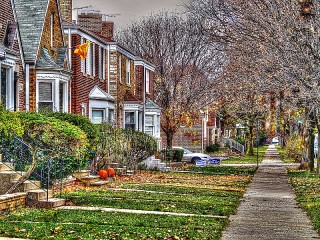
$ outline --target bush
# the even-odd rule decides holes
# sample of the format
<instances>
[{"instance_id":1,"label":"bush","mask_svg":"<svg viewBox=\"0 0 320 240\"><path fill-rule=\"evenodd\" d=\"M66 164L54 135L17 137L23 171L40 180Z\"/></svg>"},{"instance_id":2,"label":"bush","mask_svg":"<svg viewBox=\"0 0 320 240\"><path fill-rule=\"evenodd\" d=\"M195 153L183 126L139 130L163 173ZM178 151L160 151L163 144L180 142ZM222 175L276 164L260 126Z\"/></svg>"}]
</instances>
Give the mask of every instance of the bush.
<instances>
[{"instance_id":1,"label":"bush","mask_svg":"<svg viewBox=\"0 0 320 240\"><path fill-rule=\"evenodd\" d=\"M115 128L105 122L99 126L99 133L96 156L97 154L103 159L110 158L117 162L122 166L125 165L131 167L135 167L140 162L153 155L157 148L156 140L152 137L146 134L132 130L125 129Z\"/></svg>"},{"instance_id":2,"label":"bush","mask_svg":"<svg viewBox=\"0 0 320 240\"><path fill-rule=\"evenodd\" d=\"M219 150L220 145L217 143L210 145L206 147L206 152L207 152L211 153L216 152Z\"/></svg>"},{"instance_id":3,"label":"bush","mask_svg":"<svg viewBox=\"0 0 320 240\"><path fill-rule=\"evenodd\" d=\"M70 123L73 125L78 127L85 132L90 146L89 146L91 150L94 150L97 142L98 132L98 126L94 124L87 118L81 115L76 114L60 113L56 112L54 113L50 112L52 113L46 113L47 116L53 117Z\"/></svg>"},{"instance_id":4,"label":"bush","mask_svg":"<svg viewBox=\"0 0 320 240\"><path fill-rule=\"evenodd\" d=\"M304 151L305 151L304 143L304 139L302 137L298 136L291 136L291 137L287 139L286 144L285 151L286 149L286 155L287 157L295 159L296 162L300 162L302 160Z\"/></svg>"},{"instance_id":5,"label":"bush","mask_svg":"<svg viewBox=\"0 0 320 240\"><path fill-rule=\"evenodd\" d=\"M10 128L15 128L20 130L6 136L6 131L1 131L1 136L3 151L15 161L15 166L21 170L28 170L25 177L29 178L29 174L33 174L31 178L40 179L32 173L41 173L44 166L46 166L49 160L52 167L56 161L65 160L65 164L62 171L62 177L66 177L72 170L77 169L81 165L83 165L82 161L84 153L88 144L86 134L79 128L67 122L51 117L36 113L29 113L21 112L9 113L5 111L0 112L0 116L6 116L6 121L1 123L8 126L5 128L2 125L2 129ZM25 148L24 158L19 157L20 152L13 152L14 148L23 146L23 144L12 138L17 136L29 146L29 151ZM12 122L16 122L18 127L13 127ZM22 126L22 130L20 129L20 125ZM26 154L30 152L30 156Z\"/></svg>"}]
</instances>

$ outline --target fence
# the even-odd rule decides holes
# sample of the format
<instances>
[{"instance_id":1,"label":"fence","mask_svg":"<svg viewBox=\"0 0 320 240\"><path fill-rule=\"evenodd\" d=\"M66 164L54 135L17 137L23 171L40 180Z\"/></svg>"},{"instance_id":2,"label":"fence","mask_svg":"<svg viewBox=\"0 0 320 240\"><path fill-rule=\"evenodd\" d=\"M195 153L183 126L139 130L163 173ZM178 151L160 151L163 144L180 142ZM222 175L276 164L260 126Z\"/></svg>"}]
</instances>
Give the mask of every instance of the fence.
<instances>
[{"instance_id":1,"label":"fence","mask_svg":"<svg viewBox=\"0 0 320 240\"><path fill-rule=\"evenodd\" d=\"M231 148L232 148L238 151L242 154L246 153L245 152L245 147L241 144L232 139L226 138L219 138L219 141L224 144L228 144L230 147Z\"/></svg>"}]
</instances>

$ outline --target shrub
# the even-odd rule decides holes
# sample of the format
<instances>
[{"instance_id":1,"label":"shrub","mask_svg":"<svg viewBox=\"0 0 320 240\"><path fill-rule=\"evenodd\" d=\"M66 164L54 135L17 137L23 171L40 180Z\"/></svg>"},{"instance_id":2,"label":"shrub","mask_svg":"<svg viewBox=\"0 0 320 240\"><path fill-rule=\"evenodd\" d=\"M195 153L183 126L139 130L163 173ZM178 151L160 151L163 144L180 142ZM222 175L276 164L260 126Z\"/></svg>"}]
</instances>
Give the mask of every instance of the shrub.
<instances>
[{"instance_id":1,"label":"shrub","mask_svg":"<svg viewBox=\"0 0 320 240\"><path fill-rule=\"evenodd\" d=\"M303 154L305 150L304 144L304 140L302 137L298 136L291 136L291 137L287 139L285 148L287 157L289 157L295 159L295 161L300 162L303 157Z\"/></svg>"},{"instance_id":2,"label":"shrub","mask_svg":"<svg viewBox=\"0 0 320 240\"><path fill-rule=\"evenodd\" d=\"M46 113L47 116L53 117L70 123L78 127L85 132L90 146L89 146L91 150L94 150L97 142L98 132L98 126L94 124L87 118L81 115L76 114L60 113L56 112L54 113L50 112L52 113Z\"/></svg>"},{"instance_id":3,"label":"shrub","mask_svg":"<svg viewBox=\"0 0 320 240\"><path fill-rule=\"evenodd\" d=\"M87 141L86 134L79 128L69 123L52 117L48 117L37 113L13 113L1 112L0 115L5 114L10 117L6 120L10 122L19 120L23 129L22 134L13 134L5 136L5 131L2 131L2 135L6 138L2 141L7 143L7 152L11 153L15 159L20 165L19 167L27 172L12 188L17 186L34 172L41 172L44 165L49 161L53 162L62 159L66 159L67 165L78 166L80 163L87 145ZM13 144L12 137L16 135L19 136L30 148L30 156L27 161L21 161L18 156L12 153ZM64 175L70 172L70 166L64 166Z\"/></svg>"},{"instance_id":4,"label":"shrub","mask_svg":"<svg viewBox=\"0 0 320 240\"><path fill-rule=\"evenodd\" d=\"M138 163L153 155L157 148L156 140L152 137L146 134L132 130L128 130L124 129L114 128L106 123L104 123L99 126L99 134L97 146L97 154L103 159L110 158L117 162L121 165L125 165L131 167L136 167Z\"/></svg>"},{"instance_id":5,"label":"shrub","mask_svg":"<svg viewBox=\"0 0 320 240\"><path fill-rule=\"evenodd\" d=\"M212 153L218 151L220 146L218 143L217 143L210 145L206 147L206 152Z\"/></svg>"}]
</instances>

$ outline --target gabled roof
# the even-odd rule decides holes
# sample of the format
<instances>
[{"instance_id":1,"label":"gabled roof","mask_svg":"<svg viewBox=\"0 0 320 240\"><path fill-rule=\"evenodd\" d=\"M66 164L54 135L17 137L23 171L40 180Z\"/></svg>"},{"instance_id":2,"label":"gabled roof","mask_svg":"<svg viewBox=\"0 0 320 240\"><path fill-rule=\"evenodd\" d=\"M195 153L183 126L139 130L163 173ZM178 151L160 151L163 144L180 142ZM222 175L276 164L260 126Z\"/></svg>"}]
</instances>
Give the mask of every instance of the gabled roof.
<instances>
[{"instance_id":1,"label":"gabled roof","mask_svg":"<svg viewBox=\"0 0 320 240\"><path fill-rule=\"evenodd\" d=\"M158 105L149 99L146 99L145 108L149 110L151 109L155 109L159 110L160 108Z\"/></svg>"},{"instance_id":2,"label":"gabled roof","mask_svg":"<svg viewBox=\"0 0 320 240\"><path fill-rule=\"evenodd\" d=\"M14 6L16 13L17 20L19 28L21 41L22 46L25 60L28 61L35 61L36 59L41 37L43 27L48 4L48 0L14 0Z\"/></svg>"},{"instance_id":3,"label":"gabled roof","mask_svg":"<svg viewBox=\"0 0 320 240\"><path fill-rule=\"evenodd\" d=\"M134 96L130 90L127 90L124 97L124 101L129 102L142 102L141 100Z\"/></svg>"},{"instance_id":4,"label":"gabled roof","mask_svg":"<svg viewBox=\"0 0 320 240\"><path fill-rule=\"evenodd\" d=\"M115 99L109 94L104 91L96 85L96 87L95 85L91 91L90 90L89 97L91 99L101 99L110 101L114 101Z\"/></svg>"}]
</instances>

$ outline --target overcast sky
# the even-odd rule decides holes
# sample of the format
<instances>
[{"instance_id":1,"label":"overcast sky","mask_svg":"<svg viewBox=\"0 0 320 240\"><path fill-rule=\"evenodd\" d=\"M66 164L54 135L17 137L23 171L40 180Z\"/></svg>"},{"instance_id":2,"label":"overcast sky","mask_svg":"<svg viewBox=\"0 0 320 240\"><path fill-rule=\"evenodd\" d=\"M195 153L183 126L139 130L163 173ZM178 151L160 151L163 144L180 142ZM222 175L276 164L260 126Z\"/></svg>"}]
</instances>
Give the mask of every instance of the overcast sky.
<instances>
[{"instance_id":1,"label":"overcast sky","mask_svg":"<svg viewBox=\"0 0 320 240\"><path fill-rule=\"evenodd\" d=\"M101 11L101 13L110 14L120 14L115 17L109 18L106 20L115 21L115 28L124 27L132 21L140 18L140 17L148 15L152 12L158 12L164 9L171 10L181 10L181 6L179 6L183 0L90 0L92 1L84 0L73 0L73 8L87 6L91 4L93 8ZM76 9L73 12L73 17L76 18Z\"/></svg>"}]
</instances>

